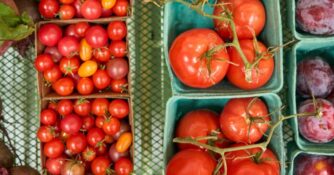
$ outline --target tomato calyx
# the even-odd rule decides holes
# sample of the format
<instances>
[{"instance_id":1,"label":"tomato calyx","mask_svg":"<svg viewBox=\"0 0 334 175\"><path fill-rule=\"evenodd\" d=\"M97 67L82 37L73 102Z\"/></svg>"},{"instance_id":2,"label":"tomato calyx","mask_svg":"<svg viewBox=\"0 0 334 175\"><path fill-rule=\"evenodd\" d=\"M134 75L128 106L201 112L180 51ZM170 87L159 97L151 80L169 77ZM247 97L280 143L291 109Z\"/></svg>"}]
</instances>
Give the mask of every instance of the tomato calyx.
<instances>
[{"instance_id":1,"label":"tomato calyx","mask_svg":"<svg viewBox=\"0 0 334 175\"><path fill-rule=\"evenodd\" d=\"M90 102L88 100L84 98L80 98L80 100L79 98L75 105L79 105L84 104Z\"/></svg>"}]
</instances>

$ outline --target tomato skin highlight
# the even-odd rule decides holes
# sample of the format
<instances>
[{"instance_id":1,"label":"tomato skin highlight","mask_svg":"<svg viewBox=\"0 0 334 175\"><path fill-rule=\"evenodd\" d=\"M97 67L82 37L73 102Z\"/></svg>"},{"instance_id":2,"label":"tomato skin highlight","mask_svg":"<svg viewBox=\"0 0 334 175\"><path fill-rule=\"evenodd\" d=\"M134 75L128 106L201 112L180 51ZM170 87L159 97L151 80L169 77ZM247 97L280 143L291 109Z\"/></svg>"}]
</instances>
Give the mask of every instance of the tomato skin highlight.
<instances>
[{"instance_id":1,"label":"tomato skin highlight","mask_svg":"<svg viewBox=\"0 0 334 175\"><path fill-rule=\"evenodd\" d=\"M59 4L57 0L41 0L38 7L39 11L39 12L44 18L48 18L50 19L55 18L56 15L59 9Z\"/></svg>"},{"instance_id":2,"label":"tomato skin highlight","mask_svg":"<svg viewBox=\"0 0 334 175\"><path fill-rule=\"evenodd\" d=\"M217 51L211 55L211 63L210 68L211 72L209 72L206 61L208 57L202 58L204 54L208 53L209 50L214 48L225 43L223 41L216 32L210 29L191 29L179 35L173 42L169 51L169 61L173 71L178 79L183 83L188 86L195 88L207 88L212 86L220 82L225 76L229 67L229 56L224 48Z\"/></svg>"}]
</instances>

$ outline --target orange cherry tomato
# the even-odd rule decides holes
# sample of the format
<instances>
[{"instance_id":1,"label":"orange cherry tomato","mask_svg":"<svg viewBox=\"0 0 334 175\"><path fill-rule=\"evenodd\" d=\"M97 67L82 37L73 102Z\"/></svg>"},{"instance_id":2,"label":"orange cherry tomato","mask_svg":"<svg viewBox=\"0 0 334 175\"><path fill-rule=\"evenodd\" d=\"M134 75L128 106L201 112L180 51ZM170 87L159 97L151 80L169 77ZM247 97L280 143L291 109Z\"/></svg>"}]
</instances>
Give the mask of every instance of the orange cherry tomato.
<instances>
[{"instance_id":1,"label":"orange cherry tomato","mask_svg":"<svg viewBox=\"0 0 334 175\"><path fill-rule=\"evenodd\" d=\"M97 70L98 66L96 62L91 60L87 60L89 61L85 61L80 67L78 71L78 75L83 78L92 76Z\"/></svg>"},{"instance_id":2,"label":"orange cherry tomato","mask_svg":"<svg viewBox=\"0 0 334 175\"><path fill-rule=\"evenodd\" d=\"M122 134L121 135L116 143L116 147L115 147L117 152L123 153L127 151L131 145L132 143L132 134L130 132L126 132Z\"/></svg>"},{"instance_id":3,"label":"orange cherry tomato","mask_svg":"<svg viewBox=\"0 0 334 175\"><path fill-rule=\"evenodd\" d=\"M101 2L103 9L108 10L112 8L112 6L113 8L116 3L116 0L102 0Z\"/></svg>"},{"instance_id":4,"label":"orange cherry tomato","mask_svg":"<svg viewBox=\"0 0 334 175\"><path fill-rule=\"evenodd\" d=\"M82 39L80 43L79 52L79 53L81 60L86 61L91 59L92 57L92 47L87 43L86 39Z\"/></svg>"}]
</instances>

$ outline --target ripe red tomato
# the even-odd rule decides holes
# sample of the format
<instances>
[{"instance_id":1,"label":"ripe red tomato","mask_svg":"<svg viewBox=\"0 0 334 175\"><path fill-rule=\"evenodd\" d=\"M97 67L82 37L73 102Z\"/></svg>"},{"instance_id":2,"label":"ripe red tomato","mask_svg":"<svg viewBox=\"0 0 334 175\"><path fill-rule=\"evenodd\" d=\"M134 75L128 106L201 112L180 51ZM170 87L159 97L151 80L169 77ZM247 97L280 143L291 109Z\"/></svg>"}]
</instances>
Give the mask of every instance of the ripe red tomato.
<instances>
[{"instance_id":1,"label":"ripe red tomato","mask_svg":"<svg viewBox=\"0 0 334 175\"><path fill-rule=\"evenodd\" d=\"M71 24L66 27L64 36L72 36L79 39L80 37L76 32L75 28L75 24Z\"/></svg>"},{"instance_id":2,"label":"ripe red tomato","mask_svg":"<svg viewBox=\"0 0 334 175\"><path fill-rule=\"evenodd\" d=\"M101 128L102 128L105 120L105 117L103 116L98 116L97 118L96 116L95 125L96 127Z\"/></svg>"},{"instance_id":3,"label":"ripe red tomato","mask_svg":"<svg viewBox=\"0 0 334 175\"><path fill-rule=\"evenodd\" d=\"M37 137L41 143L42 141L43 143L52 141L55 137L55 131L51 128L53 127L46 126L42 126L38 129L37 133Z\"/></svg>"},{"instance_id":4,"label":"ripe red tomato","mask_svg":"<svg viewBox=\"0 0 334 175\"><path fill-rule=\"evenodd\" d=\"M56 112L52 109L43 109L40 114L40 122L44 125L55 125L57 120L57 116L58 116Z\"/></svg>"},{"instance_id":5,"label":"ripe red tomato","mask_svg":"<svg viewBox=\"0 0 334 175\"><path fill-rule=\"evenodd\" d=\"M61 73L62 71L65 75L69 74L73 74L77 73L80 66L80 59L77 57L69 58L63 57L60 61L59 65L60 67Z\"/></svg>"},{"instance_id":6,"label":"ripe red tomato","mask_svg":"<svg viewBox=\"0 0 334 175\"><path fill-rule=\"evenodd\" d=\"M94 124L95 120L94 117L90 116L85 116L84 118L83 116L83 120L82 118L83 122L82 129L86 131L87 131L93 127L95 123Z\"/></svg>"},{"instance_id":7,"label":"ripe red tomato","mask_svg":"<svg viewBox=\"0 0 334 175\"><path fill-rule=\"evenodd\" d=\"M97 144L96 148L96 152L98 156L105 156L107 152L107 147L106 143L103 143L106 141L102 141L104 142L102 143Z\"/></svg>"},{"instance_id":8,"label":"ripe red tomato","mask_svg":"<svg viewBox=\"0 0 334 175\"><path fill-rule=\"evenodd\" d=\"M74 6L76 11L76 15L75 16L79 18L82 18L81 9L82 4L82 0L74 0L73 6Z\"/></svg>"},{"instance_id":9,"label":"ripe red tomato","mask_svg":"<svg viewBox=\"0 0 334 175\"><path fill-rule=\"evenodd\" d=\"M108 17L112 16L113 12L113 11L112 7L111 9L102 9L102 13L101 17L104 17L102 18L107 17Z\"/></svg>"},{"instance_id":10,"label":"ripe red tomato","mask_svg":"<svg viewBox=\"0 0 334 175\"><path fill-rule=\"evenodd\" d=\"M96 152L95 149L89 146L87 146L85 150L82 152L82 156L85 161L90 162L94 160L96 156Z\"/></svg>"},{"instance_id":11,"label":"ripe red tomato","mask_svg":"<svg viewBox=\"0 0 334 175\"><path fill-rule=\"evenodd\" d=\"M41 0L38 7L39 11L39 13L43 16L41 17L48 18L54 18L56 15L59 9L59 4L57 0Z\"/></svg>"},{"instance_id":12,"label":"ripe red tomato","mask_svg":"<svg viewBox=\"0 0 334 175\"><path fill-rule=\"evenodd\" d=\"M58 65L54 65L51 69L48 69L44 71L43 76L45 80L46 81L50 83L52 83L56 81L62 77L62 73Z\"/></svg>"},{"instance_id":13,"label":"ripe red tomato","mask_svg":"<svg viewBox=\"0 0 334 175\"><path fill-rule=\"evenodd\" d=\"M48 158L46 162L46 169L49 173L57 175L60 174L61 167L65 164L66 159L65 156L59 156L61 157L53 158Z\"/></svg>"},{"instance_id":14,"label":"ripe red tomato","mask_svg":"<svg viewBox=\"0 0 334 175\"><path fill-rule=\"evenodd\" d=\"M216 32L210 29L191 29L181 34L176 38L171 46L169 53L169 60L172 68L175 74L181 82L191 87L198 88L207 88L212 86L220 82L224 78L229 67L229 57L225 49L221 49L211 54L210 51L220 45L224 45L224 41L220 38ZM210 66L207 62L210 60Z\"/></svg>"},{"instance_id":15,"label":"ripe red tomato","mask_svg":"<svg viewBox=\"0 0 334 175\"><path fill-rule=\"evenodd\" d=\"M49 101L47 109L48 107L48 109L52 109L56 111L57 111L57 105L58 105L56 101Z\"/></svg>"},{"instance_id":16,"label":"ripe red tomato","mask_svg":"<svg viewBox=\"0 0 334 175\"><path fill-rule=\"evenodd\" d=\"M73 110L73 105L72 101L67 99L62 99L64 100L60 100L58 103L57 108L58 113L63 116L71 114Z\"/></svg>"},{"instance_id":17,"label":"ripe red tomato","mask_svg":"<svg viewBox=\"0 0 334 175\"><path fill-rule=\"evenodd\" d=\"M102 14L102 6L100 2L95 0L86 0L82 5L80 10L83 17L91 20L99 18Z\"/></svg>"},{"instance_id":18,"label":"ripe red tomato","mask_svg":"<svg viewBox=\"0 0 334 175\"><path fill-rule=\"evenodd\" d=\"M88 95L92 93L94 89L94 85L93 81L89 78L80 78L78 83L77 85L77 89L80 94L84 95Z\"/></svg>"},{"instance_id":19,"label":"ripe red tomato","mask_svg":"<svg viewBox=\"0 0 334 175\"><path fill-rule=\"evenodd\" d=\"M87 145L86 137L82 133L78 133L74 135L72 135L68 138L66 142L66 146L67 150L69 150L71 154L76 154L80 153L84 151Z\"/></svg>"},{"instance_id":20,"label":"ripe red tomato","mask_svg":"<svg viewBox=\"0 0 334 175\"><path fill-rule=\"evenodd\" d=\"M60 139L56 138L51 141L46 143L44 146L43 152L46 157L52 158L56 158L62 155L62 154L64 150L64 145Z\"/></svg>"},{"instance_id":21,"label":"ripe red tomato","mask_svg":"<svg viewBox=\"0 0 334 175\"><path fill-rule=\"evenodd\" d=\"M125 42L123 41L114 41L109 45L109 49L111 53L111 54L114 58L117 57L122 58L120 57L125 57L127 53L127 46Z\"/></svg>"},{"instance_id":22,"label":"ripe red tomato","mask_svg":"<svg viewBox=\"0 0 334 175\"><path fill-rule=\"evenodd\" d=\"M111 53L109 49L105 47L101 47L103 48L98 48L93 51L93 55L95 59L99 62L105 63L109 61L111 57Z\"/></svg>"},{"instance_id":23,"label":"ripe red tomato","mask_svg":"<svg viewBox=\"0 0 334 175\"><path fill-rule=\"evenodd\" d=\"M120 121L116 118L108 118L104 120L103 127L102 127L104 132L108 135L115 135L120 129L120 125L121 125Z\"/></svg>"},{"instance_id":24,"label":"ripe red tomato","mask_svg":"<svg viewBox=\"0 0 334 175\"><path fill-rule=\"evenodd\" d=\"M126 90L127 92L127 88L128 84L126 83L128 83L126 78L124 78L122 79L116 80L112 79L111 82L111 88L112 92L121 93L125 92Z\"/></svg>"},{"instance_id":25,"label":"ripe red tomato","mask_svg":"<svg viewBox=\"0 0 334 175\"><path fill-rule=\"evenodd\" d=\"M48 46L56 46L59 40L61 39L62 35L62 29L57 25L52 23L48 23L41 26L38 31L38 41L42 44Z\"/></svg>"},{"instance_id":26,"label":"ripe red tomato","mask_svg":"<svg viewBox=\"0 0 334 175\"><path fill-rule=\"evenodd\" d=\"M59 0L60 3L65 4L71 4L75 1L73 0Z\"/></svg>"},{"instance_id":27,"label":"ripe red tomato","mask_svg":"<svg viewBox=\"0 0 334 175\"><path fill-rule=\"evenodd\" d=\"M91 110L91 104L89 100L83 99L79 99L74 102L74 109L75 113L79 115L80 116L88 116L90 114Z\"/></svg>"},{"instance_id":28,"label":"ripe red tomato","mask_svg":"<svg viewBox=\"0 0 334 175\"><path fill-rule=\"evenodd\" d=\"M94 74L92 78L94 83L94 85L98 90L102 90L106 88L110 85L111 79L108 75L109 74L105 71L107 70L103 70L99 69L101 70L97 70Z\"/></svg>"},{"instance_id":29,"label":"ripe red tomato","mask_svg":"<svg viewBox=\"0 0 334 175\"><path fill-rule=\"evenodd\" d=\"M269 126L270 117L268 115L268 110L265 104L262 100L258 99L250 98L241 98L237 99L233 99L227 102L220 116L220 127L225 136L230 140L239 143L250 143L248 144L254 143L261 139L263 135L267 130Z\"/></svg>"},{"instance_id":30,"label":"ripe red tomato","mask_svg":"<svg viewBox=\"0 0 334 175\"><path fill-rule=\"evenodd\" d=\"M127 31L126 24L122 21L112 21L114 22L110 22L107 29L109 38L110 39L114 41L120 40L124 40L122 39L127 35Z\"/></svg>"},{"instance_id":31,"label":"ripe red tomato","mask_svg":"<svg viewBox=\"0 0 334 175\"><path fill-rule=\"evenodd\" d=\"M129 115L129 105L127 101L119 99L114 99L116 100L111 101L108 108L109 110L110 115L113 117L115 117L119 119L122 119Z\"/></svg>"},{"instance_id":32,"label":"ripe red tomato","mask_svg":"<svg viewBox=\"0 0 334 175\"><path fill-rule=\"evenodd\" d=\"M58 63L62 57L62 56L59 52L57 48L58 47L53 46L51 47L49 46L45 48L44 53L49 54L51 55L54 63Z\"/></svg>"},{"instance_id":33,"label":"ripe red tomato","mask_svg":"<svg viewBox=\"0 0 334 175\"><path fill-rule=\"evenodd\" d=\"M200 174L201 175L212 175L215 169L216 165L216 161L212 158L210 154L204 151L191 149L186 149L188 150L183 150L174 155L167 165L166 175L196 175Z\"/></svg>"},{"instance_id":34,"label":"ripe red tomato","mask_svg":"<svg viewBox=\"0 0 334 175\"><path fill-rule=\"evenodd\" d=\"M275 155L271 150L267 148L262 154L261 157L256 157L256 155L260 155L261 149L259 148L255 148L253 149L243 150L226 153L225 157L227 158L227 174L230 175L239 175L247 173L248 174L256 174L275 175L279 175L280 173L280 168L279 161ZM243 146L243 144L237 144L232 147L240 146Z\"/></svg>"},{"instance_id":35,"label":"ripe red tomato","mask_svg":"<svg viewBox=\"0 0 334 175\"><path fill-rule=\"evenodd\" d=\"M102 129L98 128L91 128L88 132L86 138L87 136L87 141L90 146L95 147L98 143L102 142L105 137L105 135Z\"/></svg>"},{"instance_id":36,"label":"ripe red tomato","mask_svg":"<svg viewBox=\"0 0 334 175\"><path fill-rule=\"evenodd\" d=\"M82 120L78 115L74 114L71 114L67 115L62 119L60 124L61 130L69 134L74 134L78 133L83 124Z\"/></svg>"},{"instance_id":37,"label":"ripe red tomato","mask_svg":"<svg viewBox=\"0 0 334 175\"><path fill-rule=\"evenodd\" d=\"M90 26L88 22L78 22L80 23L76 23L75 26L75 30L78 36L81 37L85 37L86 32Z\"/></svg>"},{"instance_id":38,"label":"ripe red tomato","mask_svg":"<svg viewBox=\"0 0 334 175\"><path fill-rule=\"evenodd\" d=\"M114 142L114 136L108 135L106 135L104 141L106 144L110 144ZM119 132L120 132L120 131L119 130Z\"/></svg>"},{"instance_id":39,"label":"ripe red tomato","mask_svg":"<svg viewBox=\"0 0 334 175\"><path fill-rule=\"evenodd\" d=\"M91 165L91 169L94 175L95 174L104 175L110 167L109 167L111 163L111 161L107 158L100 156L102 157L98 157L94 159Z\"/></svg>"},{"instance_id":40,"label":"ripe red tomato","mask_svg":"<svg viewBox=\"0 0 334 175\"><path fill-rule=\"evenodd\" d=\"M58 13L59 14L59 18L63 20L65 20L72 19L75 15L76 11L74 7L75 6L65 4L61 6Z\"/></svg>"},{"instance_id":41,"label":"ripe red tomato","mask_svg":"<svg viewBox=\"0 0 334 175\"><path fill-rule=\"evenodd\" d=\"M41 54L37 56L35 60L34 65L37 71L42 72L46 71L47 70L52 69L53 65L54 67L54 61L53 63L52 56L49 54Z\"/></svg>"},{"instance_id":42,"label":"ripe red tomato","mask_svg":"<svg viewBox=\"0 0 334 175\"><path fill-rule=\"evenodd\" d=\"M266 19L266 14L265 9L261 1L257 0L220 0L216 3L222 3L227 4L223 7L226 7L231 12L233 16L233 20L235 24L238 39L251 39L254 37L253 34L259 35L264 27ZM230 25L226 22L218 20L214 20L215 29L220 35L224 39L233 39L231 28L230 30ZM223 13L225 9L221 6L216 6L214 10L214 15L218 16Z\"/></svg>"},{"instance_id":43,"label":"ripe red tomato","mask_svg":"<svg viewBox=\"0 0 334 175\"><path fill-rule=\"evenodd\" d=\"M120 158L115 164L115 170L117 175L130 175L133 170L133 165L131 161L127 158Z\"/></svg>"},{"instance_id":44,"label":"ripe red tomato","mask_svg":"<svg viewBox=\"0 0 334 175\"><path fill-rule=\"evenodd\" d=\"M52 87L56 93L62 96L66 96L71 94L73 92L74 88L74 83L72 79L67 77L63 78L62 78L58 80L54 83L53 82Z\"/></svg>"},{"instance_id":45,"label":"ripe red tomato","mask_svg":"<svg viewBox=\"0 0 334 175\"><path fill-rule=\"evenodd\" d=\"M117 58L110 60L107 64L107 70L108 74L112 79L117 80L125 78L129 71L129 66L127 61L123 58Z\"/></svg>"},{"instance_id":46,"label":"ripe red tomato","mask_svg":"<svg viewBox=\"0 0 334 175\"><path fill-rule=\"evenodd\" d=\"M61 54L66 57L70 58L76 55L78 55L80 46L79 42L77 38L72 36L65 36L59 41L58 45L58 49Z\"/></svg>"},{"instance_id":47,"label":"ripe red tomato","mask_svg":"<svg viewBox=\"0 0 334 175\"><path fill-rule=\"evenodd\" d=\"M212 111L205 109L198 109L200 110L195 110L187 113L186 115L181 118L177 126L176 131L176 137L192 137L192 138L208 136L212 133L212 131L219 129L219 121L218 114ZM177 144L180 149L194 148L198 148L196 146L188 144ZM201 140L202 143L207 143L207 140Z\"/></svg>"},{"instance_id":48,"label":"ripe red tomato","mask_svg":"<svg viewBox=\"0 0 334 175\"><path fill-rule=\"evenodd\" d=\"M112 9L113 9L113 13L117 16L127 16L129 11L129 4L128 0L117 0L116 4L114 5Z\"/></svg>"},{"instance_id":49,"label":"ripe red tomato","mask_svg":"<svg viewBox=\"0 0 334 175\"><path fill-rule=\"evenodd\" d=\"M107 32L103 27L99 25L95 25L95 26L90 27L86 32L85 38L88 44L94 48L98 48L106 46L108 43L108 36ZM87 0L86 2L88 2Z\"/></svg>"},{"instance_id":50,"label":"ripe red tomato","mask_svg":"<svg viewBox=\"0 0 334 175\"><path fill-rule=\"evenodd\" d=\"M249 90L256 89L265 85L270 79L273 73L274 67L274 60L272 56L268 53L265 45L258 41L258 49L259 50L255 51L254 44L253 40L240 40L239 42L242 50L245 55L250 63L254 63L256 58L256 53L265 55L263 60L259 61L257 68L252 69L251 74L252 72L252 82L246 81L245 74L245 66L238 52L234 48L230 48L229 51L230 58L232 62L239 66L233 65L232 64L229 68L227 75L229 82L238 87L245 90Z\"/></svg>"},{"instance_id":51,"label":"ripe red tomato","mask_svg":"<svg viewBox=\"0 0 334 175\"><path fill-rule=\"evenodd\" d=\"M107 99L103 98L96 98L98 99L94 99L94 101L92 103L92 114L96 115L97 116L104 116L108 111L108 107L109 103Z\"/></svg>"}]
</instances>

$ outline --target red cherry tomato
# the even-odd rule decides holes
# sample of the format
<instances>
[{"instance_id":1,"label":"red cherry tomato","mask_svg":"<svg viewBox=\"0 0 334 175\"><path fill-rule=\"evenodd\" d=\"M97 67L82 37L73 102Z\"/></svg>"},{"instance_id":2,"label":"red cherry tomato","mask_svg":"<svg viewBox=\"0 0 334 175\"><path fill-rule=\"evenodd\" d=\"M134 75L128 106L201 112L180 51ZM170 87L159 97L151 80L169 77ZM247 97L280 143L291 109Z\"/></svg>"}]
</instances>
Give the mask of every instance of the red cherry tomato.
<instances>
[{"instance_id":1,"label":"red cherry tomato","mask_svg":"<svg viewBox=\"0 0 334 175\"><path fill-rule=\"evenodd\" d=\"M120 158L115 164L115 170L117 175L130 175L132 173L133 169L133 165L131 161L127 158Z\"/></svg>"},{"instance_id":2,"label":"red cherry tomato","mask_svg":"<svg viewBox=\"0 0 334 175\"><path fill-rule=\"evenodd\" d=\"M126 25L123 21L112 21L114 22L110 22L107 29L109 38L110 39L114 41L122 40L127 34L127 30Z\"/></svg>"},{"instance_id":3,"label":"red cherry tomato","mask_svg":"<svg viewBox=\"0 0 334 175\"><path fill-rule=\"evenodd\" d=\"M78 18L82 18L83 17L81 13L82 0L74 0L73 6L75 7L76 12L75 16Z\"/></svg>"},{"instance_id":4,"label":"red cherry tomato","mask_svg":"<svg viewBox=\"0 0 334 175\"><path fill-rule=\"evenodd\" d=\"M41 54L37 56L34 63L36 70L40 72L43 72L47 70L52 69L53 65L54 67L54 61L53 63L52 56L49 54Z\"/></svg>"},{"instance_id":5,"label":"red cherry tomato","mask_svg":"<svg viewBox=\"0 0 334 175\"><path fill-rule=\"evenodd\" d=\"M48 107L46 108L51 109L52 109L56 111L57 111L57 105L58 105L56 101L49 101Z\"/></svg>"},{"instance_id":6,"label":"red cherry tomato","mask_svg":"<svg viewBox=\"0 0 334 175\"><path fill-rule=\"evenodd\" d=\"M97 116L104 116L108 111L108 107L109 103L107 99L103 98L96 98L98 99L94 99L94 101L92 103L92 114L96 115Z\"/></svg>"},{"instance_id":7,"label":"red cherry tomato","mask_svg":"<svg viewBox=\"0 0 334 175\"><path fill-rule=\"evenodd\" d=\"M82 120L78 115L74 114L71 114L67 115L62 119L60 124L61 126L61 130L69 134L74 134L78 133L80 129L82 126Z\"/></svg>"},{"instance_id":8,"label":"red cherry tomato","mask_svg":"<svg viewBox=\"0 0 334 175\"><path fill-rule=\"evenodd\" d=\"M80 78L78 83L77 85L77 89L80 94L84 95L88 95L92 93L94 89L94 85L93 81L89 78Z\"/></svg>"},{"instance_id":9,"label":"red cherry tomato","mask_svg":"<svg viewBox=\"0 0 334 175\"><path fill-rule=\"evenodd\" d=\"M109 61L111 57L111 53L109 49L105 47L101 47L103 48L98 48L93 51L93 55L94 57L98 62L105 63Z\"/></svg>"},{"instance_id":10,"label":"red cherry tomato","mask_svg":"<svg viewBox=\"0 0 334 175\"><path fill-rule=\"evenodd\" d=\"M100 156L102 157L98 157L94 159L91 165L91 169L93 173L93 174L97 174L102 175L106 174L107 170L108 170L111 163L111 161L107 158Z\"/></svg>"},{"instance_id":11,"label":"red cherry tomato","mask_svg":"<svg viewBox=\"0 0 334 175\"><path fill-rule=\"evenodd\" d=\"M113 11L112 7L111 9L104 9L103 8L101 17L103 17L103 18L112 16L113 12Z\"/></svg>"},{"instance_id":12,"label":"red cherry tomato","mask_svg":"<svg viewBox=\"0 0 334 175\"><path fill-rule=\"evenodd\" d=\"M53 46L53 47L48 46L44 51L45 54L50 54L52 57L54 63L58 63L62 57L62 56L59 52L57 47Z\"/></svg>"},{"instance_id":13,"label":"red cherry tomato","mask_svg":"<svg viewBox=\"0 0 334 175\"><path fill-rule=\"evenodd\" d=\"M64 36L72 36L79 39L80 37L77 33L75 28L75 24L71 24L66 27Z\"/></svg>"},{"instance_id":14,"label":"red cherry tomato","mask_svg":"<svg viewBox=\"0 0 334 175\"><path fill-rule=\"evenodd\" d=\"M84 151L87 145L86 137L82 133L78 133L74 135L72 135L68 138L66 142L66 146L67 150L69 150L72 154L76 154L80 153Z\"/></svg>"},{"instance_id":15,"label":"red cherry tomato","mask_svg":"<svg viewBox=\"0 0 334 175\"><path fill-rule=\"evenodd\" d=\"M48 142L44 145L43 152L46 157L52 158L56 158L62 155L62 154L64 150L64 145L60 139L55 138L55 139L51 140L53 141Z\"/></svg>"},{"instance_id":16,"label":"red cherry tomato","mask_svg":"<svg viewBox=\"0 0 334 175\"><path fill-rule=\"evenodd\" d=\"M117 0L117 1L113 8L111 9L113 9L113 13L117 16L127 16L129 11L129 4L128 0Z\"/></svg>"},{"instance_id":17,"label":"red cherry tomato","mask_svg":"<svg viewBox=\"0 0 334 175\"><path fill-rule=\"evenodd\" d=\"M123 79L116 80L112 79L111 82L111 88L112 92L121 93L125 92L126 90L127 92L127 88L128 84L127 79L123 78Z\"/></svg>"},{"instance_id":18,"label":"red cherry tomato","mask_svg":"<svg viewBox=\"0 0 334 175\"><path fill-rule=\"evenodd\" d=\"M55 131L51 128L53 127L46 126L42 126L38 129L37 133L37 137L39 140L39 141L44 143L52 141L55 138L56 134L55 136Z\"/></svg>"},{"instance_id":19,"label":"red cherry tomato","mask_svg":"<svg viewBox=\"0 0 334 175\"><path fill-rule=\"evenodd\" d=\"M65 4L71 4L75 1L73 0L59 0L60 3Z\"/></svg>"},{"instance_id":20,"label":"red cherry tomato","mask_svg":"<svg viewBox=\"0 0 334 175\"><path fill-rule=\"evenodd\" d=\"M127 53L127 46L125 42L123 41L114 41L110 44L109 49L110 51L112 56L115 57L125 57Z\"/></svg>"},{"instance_id":21,"label":"red cherry tomato","mask_svg":"<svg viewBox=\"0 0 334 175\"><path fill-rule=\"evenodd\" d=\"M102 14L102 6L100 2L95 0L86 0L82 5L80 10L83 17L87 19L93 20L94 19L98 19Z\"/></svg>"},{"instance_id":22,"label":"red cherry tomato","mask_svg":"<svg viewBox=\"0 0 334 175\"><path fill-rule=\"evenodd\" d=\"M115 135L120 129L120 125L121 125L120 121L116 118L107 118L104 122L102 127L104 132L108 135Z\"/></svg>"},{"instance_id":23,"label":"red cherry tomato","mask_svg":"<svg viewBox=\"0 0 334 175\"><path fill-rule=\"evenodd\" d=\"M55 125L57 120L58 115L57 115L56 111L55 111L52 109L43 109L40 114L40 122L44 125Z\"/></svg>"},{"instance_id":24,"label":"red cherry tomato","mask_svg":"<svg viewBox=\"0 0 334 175\"><path fill-rule=\"evenodd\" d=\"M129 115L129 105L127 101L119 99L114 99L116 100L111 101L108 108L109 112L112 117L115 117L119 119L122 119Z\"/></svg>"},{"instance_id":25,"label":"red cherry tomato","mask_svg":"<svg viewBox=\"0 0 334 175\"><path fill-rule=\"evenodd\" d=\"M105 135L102 129L98 128L92 128L88 131L87 136L87 141L90 146L95 147L98 143L102 142L105 137Z\"/></svg>"},{"instance_id":26,"label":"red cherry tomato","mask_svg":"<svg viewBox=\"0 0 334 175\"><path fill-rule=\"evenodd\" d=\"M86 131L87 131L93 127L94 127L94 123L95 121L94 117L90 116L86 116L81 120L83 120L83 124L82 129Z\"/></svg>"},{"instance_id":27,"label":"red cherry tomato","mask_svg":"<svg viewBox=\"0 0 334 175\"><path fill-rule=\"evenodd\" d=\"M67 77L63 78L62 78L58 80L54 83L52 84L52 88L54 89L56 93L62 96L66 96L71 94L73 92L74 88L74 83L72 79Z\"/></svg>"},{"instance_id":28,"label":"red cherry tomato","mask_svg":"<svg viewBox=\"0 0 334 175\"><path fill-rule=\"evenodd\" d=\"M59 156L61 157L53 158L48 158L46 161L46 170L50 173L55 175L59 175L61 171L61 167L65 164L66 160L65 156Z\"/></svg>"},{"instance_id":29,"label":"red cherry tomato","mask_svg":"<svg viewBox=\"0 0 334 175\"><path fill-rule=\"evenodd\" d=\"M59 4L57 0L41 0L38 7L39 11L40 14L45 18L51 18L51 19L55 17L59 9Z\"/></svg>"},{"instance_id":30,"label":"red cherry tomato","mask_svg":"<svg viewBox=\"0 0 334 175\"><path fill-rule=\"evenodd\" d=\"M101 128L102 128L105 120L105 117L103 116L98 116L97 118L96 116L95 125L96 127Z\"/></svg>"},{"instance_id":31,"label":"red cherry tomato","mask_svg":"<svg viewBox=\"0 0 334 175\"><path fill-rule=\"evenodd\" d=\"M56 81L62 77L62 73L58 65L54 65L51 69L48 69L44 71L43 76L46 81L50 83L52 83Z\"/></svg>"},{"instance_id":32,"label":"red cherry tomato","mask_svg":"<svg viewBox=\"0 0 334 175\"><path fill-rule=\"evenodd\" d=\"M81 116L86 116L90 114L91 110L91 105L90 101L89 101L85 99L79 99L74 102L74 109L75 113Z\"/></svg>"},{"instance_id":33,"label":"red cherry tomato","mask_svg":"<svg viewBox=\"0 0 334 175\"><path fill-rule=\"evenodd\" d=\"M104 142L97 145L96 148L96 152L98 156L105 156L107 152L107 145L104 143L105 141Z\"/></svg>"},{"instance_id":34,"label":"red cherry tomato","mask_svg":"<svg viewBox=\"0 0 334 175\"><path fill-rule=\"evenodd\" d=\"M88 22L78 22L80 23L76 23L75 26L75 30L78 36L81 37L85 37L85 35L87 31L90 26Z\"/></svg>"},{"instance_id":35,"label":"red cherry tomato","mask_svg":"<svg viewBox=\"0 0 334 175\"><path fill-rule=\"evenodd\" d=\"M62 35L62 29L57 25L52 23L48 23L41 26L38 31L38 41L42 44L48 46L56 46L60 39L61 39Z\"/></svg>"},{"instance_id":36,"label":"red cherry tomato","mask_svg":"<svg viewBox=\"0 0 334 175\"><path fill-rule=\"evenodd\" d=\"M110 60L107 64L107 70L108 74L112 79L117 80L125 78L129 71L129 66L127 61L123 58L117 58Z\"/></svg>"},{"instance_id":37,"label":"red cherry tomato","mask_svg":"<svg viewBox=\"0 0 334 175\"><path fill-rule=\"evenodd\" d=\"M103 27L99 25L95 25L95 26L90 27L86 32L85 38L88 44L94 48L98 48L106 46L108 43L108 36L107 32Z\"/></svg>"},{"instance_id":38,"label":"red cherry tomato","mask_svg":"<svg viewBox=\"0 0 334 175\"><path fill-rule=\"evenodd\" d=\"M67 99L64 99L59 101L57 106L57 110L59 114L64 116L67 115L71 114L73 110L73 105L72 101Z\"/></svg>"},{"instance_id":39,"label":"red cherry tomato","mask_svg":"<svg viewBox=\"0 0 334 175\"><path fill-rule=\"evenodd\" d=\"M72 19L74 17L76 12L74 7L71 5L69 5L65 4L66 5L62 5L60 8L58 14L59 12L59 15L60 19L65 20Z\"/></svg>"},{"instance_id":40,"label":"red cherry tomato","mask_svg":"<svg viewBox=\"0 0 334 175\"><path fill-rule=\"evenodd\" d=\"M90 162L94 160L96 156L96 152L95 149L89 146L85 147L87 148L82 152L83 159L88 162Z\"/></svg>"},{"instance_id":41,"label":"red cherry tomato","mask_svg":"<svg viewBox=\"0 0 334 175\"><path fill-rule=\"evenodd\" d=\"M62 71L65 75L69 74L73 74L77 73L80 66L80 59L77 57L69 58L63 57L60 61L59 65L60 67L61 73Z\"/></svg>"},{"instance_id":42,"label":"red cherry tomato","mask_svg":"<svg viewBox=\"0 0 334 175\"><path fill-rule=\"evenodd\" d=\"M58 44L58 49L61 54L66 57L70 58L76 55L78 55L80 46L79 42L77 38L72 36L66 36L60 40Z\"/></svg>"},{"instance_id":43,"label":"red cherry tomato","mask_svg":"<svg viewBox=\"0 0 334 175\"><path fill-rule=\"evenodd\" d=\"M98 90L102 90L106 88L110 85L111 79L108 75L108 73L104 70L97 70L94 74L92 78L94 83L94 85Z\"/></svg>"}]
</instances>

